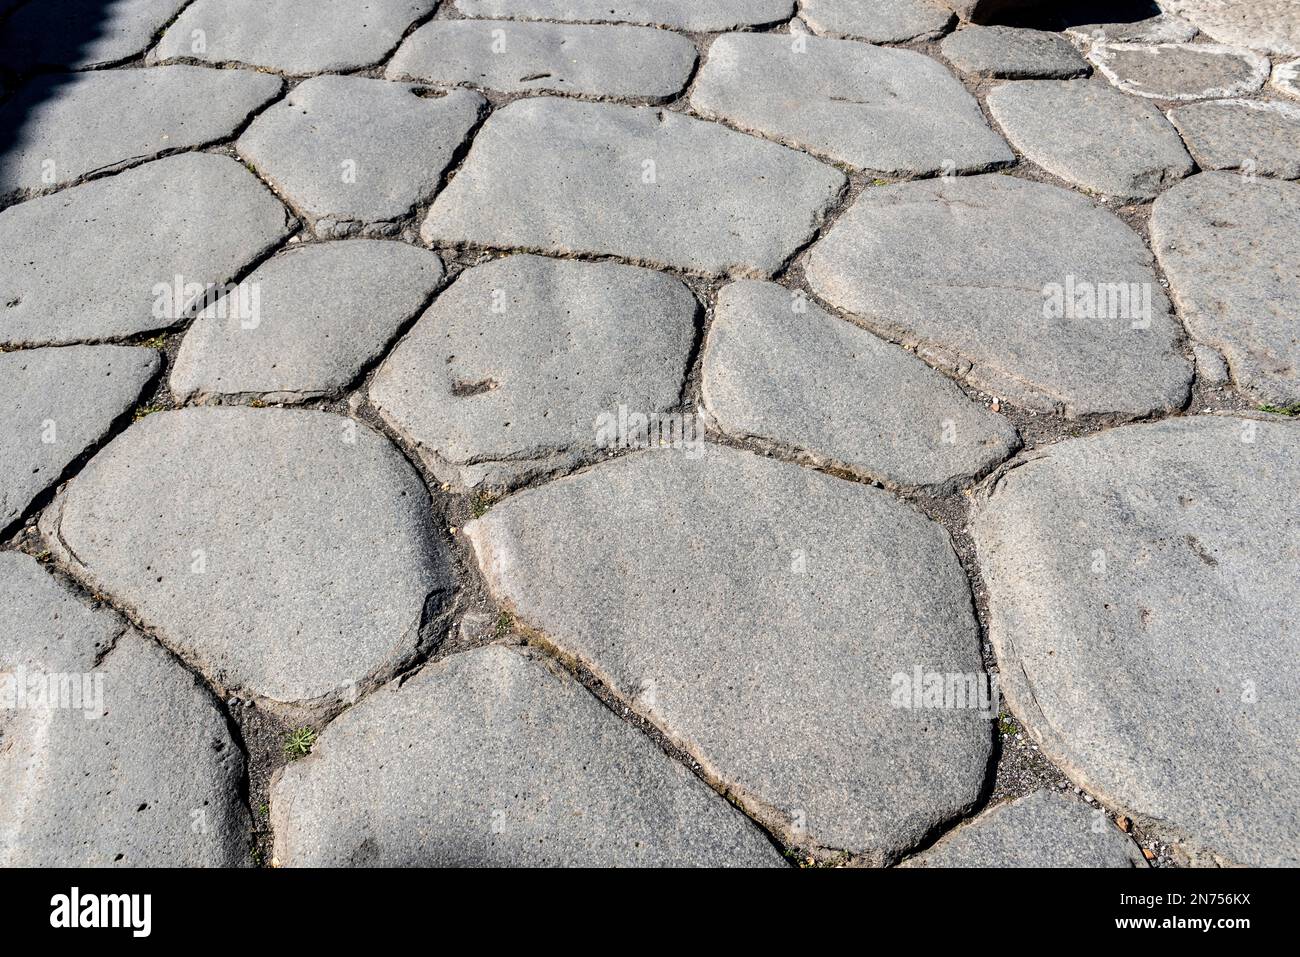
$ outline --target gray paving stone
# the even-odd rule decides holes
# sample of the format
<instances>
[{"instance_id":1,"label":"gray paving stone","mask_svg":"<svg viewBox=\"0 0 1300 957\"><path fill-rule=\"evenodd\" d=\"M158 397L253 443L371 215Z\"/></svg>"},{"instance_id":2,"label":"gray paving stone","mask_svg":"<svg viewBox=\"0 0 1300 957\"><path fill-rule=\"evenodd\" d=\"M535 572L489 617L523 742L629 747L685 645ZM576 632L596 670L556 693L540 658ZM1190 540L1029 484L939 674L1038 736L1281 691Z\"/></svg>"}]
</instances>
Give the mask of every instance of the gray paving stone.
<instances>
[{"instance_id":1,"label":"gray paving stone","mask_svg":"<svg viewBox=\"0 0 1300 957\"><path fill-rule=\"evenodd\" d=\"M713 32L748 26L757 26L776 23L789 19L794 9L794 0L456 0L455 7L467 17L599 22L620 22L668 27L695 32Z\"/></svg>"},{"instance_id":2,"label":"gray paving stone","mask_svg":"<svg viewBox=\"0 0 1300 957\"><path fill-rule=\"evenodd\" d=\"M913 356L775 284L743 280L721 289L703 356L703 392L705 407L723 432L738 437L757 437L808 453L809 460L901 486L951 486L1004 460L1019 443L1015 430L1001 417L970 401L955 385Z\"/></svg>"},{"instance_id":3,"label":"gray paving stone","mask_svg":"<svg viewBox=\"0 0 1300 957\"><path fill-rule=\"evenodd\" d=\"M395 235L400 230L397 222L435 193L448 166L486 107L486 100L476 92L459 89L427 98L423 87L360 77L322 76L303 81L285 100L263 113L236 142L237 151L324 237Z\"/></svg>"},{"instance_id":4,"label":"gray paving stone","mask_svg":"<svg viewBox=\"0 0 1300 957\"><path fill-rule=\"evenodd\" d=\"M7 531L39 494L57 483L67 465L107 435L114 422L134 405L160 365L157 352L147 349L110 346L74 346L0 354L0 413L5 425L0 431L0 533Z\"/></svg>"},{"instance_id":5,"label":"gray paving stone","mask_svg":"<svg viewBox=\"0 0 1300 957\"><path fill-rule=\"evenodd\" d=\"M841 173L798 152L671 111L541 97L517 101L493 113L475 139L465 163L431 207L420 234L429 245L466 244L567 254L616 255L641 264L676 267L696 273L766 276L776 271L813 235L827 207L835 201L847 182Z\"/></svg>"},{"instance_id":6,"label":"gray paving stone","mask_svg":"<svg viewBox=\"0 0 1300 957\"><path fill-rule=\"evenodd\" d=\"M25 72L40 66L80 69L106 65L138 55L148 47L153 37L185 4L188 0L115 0L110 5L101 0L41 0L27 3L0 26L0 61L14 71Z\"/></svg>"},{"instance_id":7,"label":"gray paving stone","mask_svg":"<svg viewBox=\"0 0 1300 957\"><path fill-rule=\"evenodd\" d=\"M1139 868L1148 866L1139 848L1100 811L1076 800L1041 790L1020 799L998 805L942 838L936 845L906 862L907 867L1034 868Z\"/></svg>"},{"instance_id":8,"label":"gray paving stone","mask_svg":"<svg viewBox=\"0 0 1300 957\"><path fill-rule=\"evenodd\" d=\"M1258 91L1269 78L1271 68L1267 59L1248 50L1214 44L1161 44L1106 43L1093 45L1087 58L1113 83L1122 91L1142 97L1183 101L1240 96Z\"/></svg>"},{"instance_id":9,"label":"gray paving stone","mask_svg":"<svg viewBox=\"0 0 1300 957\"><path fill-rule=\"evenodd\" d=\"M1180 332L1152 270L1152 256L1140 238L1116 217L1071 191L1007 176L983 176L909 183L867 189L809 254L804 272L813 290L826 301L861 318L870 328L915 348L930 363L949 370L989 392L1036 411L1058 410L1072 416L1103 412L1128 417L1182 407L1188 394L1192 368L1175 347Z\"/></svg>"},{"instance_id":10,"label":"gray paving stone","mask_svg":"<svg viewBox=\"0 0 1300 957\"><path fill-rule=\"evenodd\" d=\"M397 690L380 690L330 725L309 757L287 766L273 787L272 808L276 861L285 866L781 866L782 858L762 833L712 791L555 666L512 649L492 645L456 655L428 667Z\"/></svg>"},{"instance_id":11,"label":"gray paving stone","mask_svg":"<svg viewBox=\"0 0 1300 957\"><path fill-rule=\"evenodd\" d=\"M1241 865L1295 865L1300 859L1300 768L1293 759L1295 730L1300 724L1300 657L1294 613L1300 594L1300 493L1294 479L1300 466L1300 431L1294 424L1207 415L1133 426L1058 444L992 483L977 504L972 528L989 594L991 635L1007 701L1033 737L1087 792L1154 829Z\"/></svg>"},{"instance_id":12,"label":"gray paving stone","mask_svg":"<svg viewBox=\"0 0 1300 957\"><path fill-rule=\"evenodd\" d=\"M1222 172L1199 174L1160 197L1153 208L1151 223L1152 246L1171 284L1171 294L1192 336L1216 348L1225 355L1239 388L1263 402L1284 406L1300 401L1300 332L1294 319L1300 309L1300 255L1293 240L1300 225L1300 186L1265 178L1249 178Z\"/></svg>"},{"instance_id":13,"label":"gray paving stone","mask_svg":"<svg viewBox=\"0 0 1300 957\"><path fill-rule=\"evenodd\" d=\"M1076 48L1061 35L1038 30L1001 26L968 27L946 37L940 47L942 54L961 72L972 76L1014 79L1067 79L1088 74L1091 69Z\"/></svg>"},{"instance_id":14,"label":"gray paving stone","mask_svg":"<svg viewBox=\"0 0 1300 957\"><path fill-rule=\"evenodd\" d=\"M372 383L369 396L385 420L416 448L428 467L443 480L470 487L504 487L600 453L601 416L618 416L621 407L638 414L664 411L678 404L695 335L696 300L687 287L675 278L632 266L513 256L465 271L434 303L380 369Z\"/></svg>"},{"instance_id":15,"label":"gray paving stone","mask_svg":"<svg viewBox=\"0 0 1300 957\"><path fill-rule=\"evenodd\" d=\"M716 38L693 85L690 101L693 109L705 117L724 119L739 127L853 166L892 175L985 170L1014 162L1014 156L1003 140L988 127L976 101L942 64L914 51L875 47L853 41L738 32Z\"/></svg>"},{"instance_id":16,"label":"gray paving stone","mask_svg":"<svg viewBox=\"0 0 1300 957\"><path fill-rule=\"evenodd\" d=\"M1220 42L1248 47L1267 54L1300 55L1300 8L1288 0L1162 0L1162 6L1187 18L1208 36Z\"/></svg>"},{"instance_id":17,"label":"gray paving stone","mask_svg":"<svg viewBox=\"0 0 1300 957\"><path fill-rule=\"evenodd\" d=\"M892 43L920 39L932 39L942 35L955 22L951 10L938 0L894 0L890 2L865 4L855 0L800 0L800 16L816 34L861 40L874 43Z\"/></svg>"},{"instance_id":18,"label":"gray paving stone","mask_svg":"<svg viewBox=\"0 0 1300 957\"><path fill-rule=\"evenodd\" d=\"M636 453L509 497L466 527L491 590L526 624L562 652L579 660L632 708L655 723L754 815L788 843L813 849L856 851L877 864L895 859L936 825L971 807L979 793L990 748L990 721L975 708L894 708L890 685L916 668L979 678L980 660L966 582L944 531L886 492L738 450L709 445L703 457L668 449Z\"/></svg>"},{"instance_id":19,"label":"gray paving stone","mask_svg":"<svg viewBox=\"0 0 1300 957\"><path fill-rule=\"evenodd\" d=\"M988 110L1010 141L1029 160L1069 182L1092 192L1126 201L1147 200L1197 169L1175 128L1154 104L1123 94L1101 81L1047 81L1012 82L995 88L987 97Z\"/></svg>"},{"instance_id":20,"label":"gray paving stone","mask_svg":"<svg viewBox=\"0 0 1300 957\"><path fill-rule=\"evenodd\" d=\"M220 155L189 153L167 158L0 211L0 346L37 345L102 340L175 326L193 298L184 286L229 283L245 266L282 241L292 225L285 209L240 163Z\"/></svg>"},{"instance_id":21,"label":"gray paving stone","mask_svg":"<svg viewBox=\"0 0 1300 957\"><path fill-rule=\"evenodd\" d=\"M404 42L385 71L389 79L409 79L511 92L537 91L641 99L656 102L674 98L685 87L697 59L695 46L688 38L668 31L636 26L597 26L487 20L442 20L424 25Z\"/></svg>"},{"instance_id":22,"label":"gray paving stone","mask_svg":"<svg viewBox=\"0 0 1300 957\"><path fill-rule=\"evenodd\" d=\"M394 339L403 325L419 312L446 275L441 260L431 252L400 242L347 240L291 247L262 265L245 280L245 292L216 302L195 318L176 356L169 381L177 402L202 401L231 396L259 396L266 402L294 402L341 393Z\"/></svg>"},{"instance_id":23,"label":"gray paving stone","mask_svg":"<svg viewBox=\"0 0 1300 957\"><path fill-rule=\"evenodd\" d=\"M1258 174L1286 179L1300 178L1300 106L1284 102L1253 99L1193 103L1171 110L1168 117L1178 129L1199 166L1207 170L1239 170L1248 174Z\"/></svg>"},{"instance_id":24,"label":"gray paving stone","mask_svg":"<svg viewBox=\"0 0 1300 957\"><path fill-rule=\"evenodd\" d=\"M0 637L0 671L12 678L19 667L32 672L80 674L93 671L98 660L109 651L128 627L111 609L86 605L73 590L45 571L35 559L21 552L2 552L0 556ZM6 699L0 713L0 726L17 716L16 700ZM3 685L6 694L17 692L17 684Z\"/></svg>"},{"instance_id":25,"label":"gray paving stone","mask_svg":"<svg viewBox=\"0 0 1300 957\"><path fill-rule=\"evenodd\" d=\"M149 415L116 439L88 464L41 519L47 546L91 588L114 598L226 692L255 697L284 712L327 709L387 679L425 648L451 583L445 544L430 535L428 496L415 470L388 441L357 421L322 412L284 409L193 408Z\"/></svg>"},{"instance_id":26,"label":"gray paving stone","mask_svg":"<svg viewBox=\"0 0 1300 957\"><path fill-rule=\"evenodd\" d=\"M1283 94L1296 98L1300 98L1300 60L1277 64L1273 71L1271 79L1272 85Z\"/></svg>"},{"instance_id":27,"label":"gray paving stone","mask_svg":"<svg viewBox=\"0 0 1300 957\"><path fill-rule=\"evenodd\" d=\"M1082 41L1102 43L1146 43L1153 44L1186 42L1192 40L1199 32L1195 26L1180 17L1163 13L1146 19L1128 22L1082 24L1069 27L1065 30L1066 34Z\"/></svg>"},{"instance_id":28,"label":"gray paving stone","mask_svg":"<svg viewBox=\"0 0 1300 957\"><path fill-rule=\"evenodd\" d=\"M158 59L186 58L218 63L236 62L296 76L353 70L377 64L398 46L407 27L434 12L438 0L278 0L273 5L260 0L195 0L165 32L153 54Z\"/></svg>"},{"instance_id":29,"label":"gray paving stone","mask_svg":"<svg viewBox=\"0 0 1300 957\"><path fill-rule=\"evenodd\" d=\"M1200 343L1194 343L1192 348L1198 377L1209 384L1214 385L1221 385L1230 381L1230 371L1226 362L1217 350Z\"/></svg>"}]
</instances>

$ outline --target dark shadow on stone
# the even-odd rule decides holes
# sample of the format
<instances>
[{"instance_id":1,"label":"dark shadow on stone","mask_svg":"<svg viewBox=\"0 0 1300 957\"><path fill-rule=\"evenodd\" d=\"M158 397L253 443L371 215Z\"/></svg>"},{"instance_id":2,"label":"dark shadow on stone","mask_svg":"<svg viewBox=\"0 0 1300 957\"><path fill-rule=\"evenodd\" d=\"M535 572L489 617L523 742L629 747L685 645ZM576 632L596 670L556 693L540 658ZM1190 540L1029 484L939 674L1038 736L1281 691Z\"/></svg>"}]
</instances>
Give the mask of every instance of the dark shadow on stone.
<instances>
[{"instance_id":1,"label":"dark shadow on stone","mask_svg":"<svg viewBox=\"0 0 1300 957\"><path fill-rule=\"evenodd\" d=\"M1027 2L1021 9L995 14L988 23L1056 31L1079 25L1109 23L1131 23L1158 16L1162 12L1154 0L1075 0L1071 2L1054 2L1044 0L1040 2Z\"/></svg>"}]
</instances>

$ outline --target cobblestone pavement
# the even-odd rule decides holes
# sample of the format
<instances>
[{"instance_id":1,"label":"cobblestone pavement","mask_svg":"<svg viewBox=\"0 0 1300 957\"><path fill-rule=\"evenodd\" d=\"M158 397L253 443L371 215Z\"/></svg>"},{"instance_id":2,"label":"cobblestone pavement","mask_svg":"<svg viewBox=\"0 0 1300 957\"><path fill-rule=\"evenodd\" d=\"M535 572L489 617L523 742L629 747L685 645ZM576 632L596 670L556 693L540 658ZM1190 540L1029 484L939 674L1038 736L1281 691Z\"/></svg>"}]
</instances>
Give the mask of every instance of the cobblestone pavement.
<instances>
[{"instance_id":1,"label":"cobblestone pavement","mask_svg":"<svg viewBox=\"0 0 1300 957\"><path fill-rule=\"evenodd\" d=\"M1059 4L1001 0L10 0L0 18L0 864L181 865L1296 865L1300 860L1300 117L1300 5L1239 0Z\"/></svg>"}]
</instances>

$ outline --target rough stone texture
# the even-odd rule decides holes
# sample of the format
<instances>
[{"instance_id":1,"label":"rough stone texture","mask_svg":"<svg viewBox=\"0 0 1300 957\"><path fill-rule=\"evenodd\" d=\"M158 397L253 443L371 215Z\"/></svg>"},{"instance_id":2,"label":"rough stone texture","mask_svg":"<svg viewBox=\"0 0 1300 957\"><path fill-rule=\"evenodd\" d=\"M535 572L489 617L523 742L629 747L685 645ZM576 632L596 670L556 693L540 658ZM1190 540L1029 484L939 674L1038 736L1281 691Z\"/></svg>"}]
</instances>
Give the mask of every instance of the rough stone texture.
<instances>
[{"instance_id":1,"label":"rough stone texture","mask_svg":"<svg viewBox=\"0 0 1300 957\"><path fill-rule=\"evenodd\" d=\"M978 796L990 747L990 722L975 709L910 709L891 706L891 678L921 665L926 671L979 675L980 662L967 585L944 531L886 492L733 449L711 446L702 458L667 449L637 453L510 497L466 527L491 590L562 653L578 659L635 710L654 722L759 819L793 845L856 851L878 863L894 859L937 824L970 807Z\"/></svg>"},{"instance_id":2,"label":"rough stone texture","mask_svg":"<svg viewBox=\"0 0 1300 957\"><path fill-rule=\"evenodd\" d=\"M41 519L47 544L91 588L114 597L225 691L256 695L267 703L325 708L355 695L409 663L428 640L431 620L451 586L445 546L430 536L428 496L416 472L387 440L355 421L313 410L207 408L155 413L137 423L92 460Z\"/></svg>"},{"instance_id":3,"label":"rough stone texture","mask_svg":"<svg viewBox=\"0 0 1300 957\"><path fill-rule=\"evenodd\" d=\"M1183 101L1240 96L1258 91L1271 74L1268 59L1246 50L1214 44L1151 44L1105 43L1093 45L1088 57L1106 77L1122 91L1142 97Z\"/></svg>"},{"instance_id":4,"label":"rough stone texture","mask_svg":"<svg viewBox=\"0 0 1300 957\"><path fill-rule=\"evenodd\" d=\"M1203 381L1212 385L1221 385L1230 381L1230 372L1226 362L1217 350L1199 343L1194 343L1192 348L1198 377Z\"/></svg>"},{"instance_id":5,"label":"rough stone texture","mask_svg":"<svg viewBox=\"0 0 1300 957\"><path fill-rule=\"evenodd\" d=\"M1072 416L1103 412L1130 416L1180 408L1188 396L1191 368L1175 347L1179 331L1153 273L1151 255L1139 237L1114 216L1071 191L1006 176L984 176L901 184L867 189L809 254L804 274L819 297L859 317L872 328L915 347L923 358L1015 403L1040 411L1061 410ZM1090 289L1102 294L1096 311L1081 305L1049 314L1050 292L1079 294ZM1127 309L1112 307L1106 288L1121 285L1138 291ZM1144 292L1150 295L1149 317L1141 306Z\"/></svg>"},{"instance_id":6,"label":"rough stone texture","mask_svg":"<svg viewBox=\"0 0 1300 957\"><path fill-rule=\"evenodd\" d=\"M1198 34L1197 28L1182 18L1163 13L1150 18L1129 22L1083 24L1067 27L1064 33L1080 40L1101 43L1147 43L1154 44L1188 42Z\"/></svg>"},{"instance_id":7,"label":"rough stone texture","mask_svg":"<svg viewBox=\"0 0 1300 957\"><path fill-rule=\"evenodd\" d=\"M598 420L604 413L617 417L621 406L635 413L661 412L678 404L695 333L696 300L680 280L632 266L513 256L466 271L430 308L380 369L370 387L370 398L386 421L412 444L439 478L465 486L506 487L572 460L598 454Z\"/></svg>"},{"instance_id":8,"label":"rough stone texture","mask_svg":"<svg viewBox=\"0 0 1300 957\"><path fill-rule=\"evenodd\" d=\"M988 127L976 101L940 63L913 51L879 48L849 40L801 38L797 47L788 35L739 33L716 38L691 90L691 107L703 116L724 119L738 126L846 164L891 175L921 175L929 173L984 170L1015 161L1004 141Z\"/></svg>"},{"instance_id":9,"label":"rough stone texture","mask_svg":"<svg viewBox=\"0 0 1300 957\"><path fill-rule=\"evenodd\" d=\"M1247 173L1293 179L1300 177L1300 105L1264 100L1227 100L1191 104L1171 110L1168 117L1178 129L1199 166L1208 170L1240 170Z\"/></svg>"},{"instance_id":10,"label":"rough stone texture","mask_svg":"<svg viewBox=\"0 0 1300 957\"><path fill-rule=\"evenodd\" d=\"M163 35L154 54L158 59L189 58L217 63L236 62L296 76L352 70L375 65L396 48L408 26L434 12L438 0L279 0L271 5L262 0L195 0ZM203 48L197 48L194 33L202 30Z\"/></svg>"},{"instance_id":11,"label":"rough stone texture","mask_svg":"<svg viewBox=\"0 0 1300 957\"><path fill-rule=\"evenodd\" d=\"M1140 849L1099 810L1074 799L1039 790L1023 798L998 805L941 839L935 846L906 862L907 867L1033 868L1130 868L1147 866Z\"/></svg>"},{"instance_id":12,"label":"rough stone texture","mask_svg":"<svg viewBox=\"0 0 1300 957\"><path fill-rule=\"evenodd\" d=\"M1171 184L1194 172L1196 168L1178 133L1155 105L1121 93L1103 82L1080 81L1032 81L1005 84L988 93L987 108L1012 144L1033 162L1070 183L1102 195L1128 201L1149 200Z\"/></svg>"},{"instance_id":13,"label":"rough stone texture","mask_svg":"<svg viewBox=\"0 0 1300 957\"><path fill-rule=\"evenodd\" d=\"M385 71L389 79L409 79L511 92L541 91L662 101L675 97L684 87L696 63L696 48L688 38L663 30L632 26L565 25L530 22L457 20L430 22L406 39Z\"/></svg>"},{"instance_id":14,"label":"rough stone texture","mask_svg":"<svg viewBox=\"0 0 1300 957\"><path fill-rule=\"evenodd\" d=\"M459 89L427 99L421 86L357 77L321 76L302 82L287 98L258 117L236 144L239 154L254 167L306 218L319 236L392 235L400 230L397 222L437 190L444 173L487 105L477 92Z\"/></svg>"},{"instance_id":15,"label":"rough stone texture","mask_svg":"<svg viewBox=\"0 0 1300 957\"><path fill-rule=\"evenodd\" d=\"M76 346L0 354L0 414L5 426L0 431L0 533L4 533L39 494L57 482L66 467L106 435L115 421L135 404L146 384L152 379L159 365L158 353L148 349L108 346Z\"/></svg>"},{"instance_id":16,"label":"rough stone texture","mask_svg":"<svg viewBox=\"0 0 1300 957\"><path fill-rule=\"evenodd\" d=\"M40 0L25 5L0 26L0 61L15 71L26 72L36 67L63 67L76 69L100 66L129 58L145 51L155 33L185 5L186 0L115 0L110 4L100 0Z\"/></svg>"},{"instance_id":17,"label":"rough stone texture","mask_svg":"<svg viewBox=\"0 0 1300 957\"><path fill-rule=\"evenodd\" d=\"M31 82L0 110L0 126L18 130L18 141L0 157L0 198L66 185L88 175L111 171L168 152L201 145L230 135L255 110L280 92L282 83L278 78L250 71L210 69L186 66L172 66L144 69L95 71L74 75L41 76Z\"/></svg>"},{"instance_id":18,"label":"rough stone texture","mask_svg":"<svg viewBox=\"0 0 1300 957\"><path fill-rule=\"evenodd\" d=\"M179 276L183 284L227 283L249 263L280 242L289 230L290 221L283 206L240 164L225 156L191 153L167 158L53 195L31 200L0 212L0 345L35 345L100 340L175 326L190 303L189 297L169 294Z\"/></svg>"},{"instance_id":19,"label":"rough stone texture","mask_svg":"<svg viewBox=\"0 0 1300 957\"><path fill-rule=\"evenodd\" d=\"M272 805L276 858L282 866L780 866L783 859L757 827L557 668L511 649L493 645L457 655L429 667L395 691L380 691L333 723L318 742L311 757L287 766L274 786Z\"/></svg>"},{"instance_id":20,"label":"rough stone texture","mask_svg":"<svg viewBox=\"0 0 1300 957\"><path fill-rule=\"evenodd\" d=\"M1014 79L1066 79L1089 74L1090 67L1073 45L1061 35L1037 30L1000 26L964 28L944 39L940 47L942 54L961 72L972 76Z\"/></svg>"},{"instance_id":21,"label":"rough stone texture","mask_svg":"<svg viewBox=\"0 0 1300 957\"><path fill-rule=\"evenodd\" d=\"M1182 14L1208 36L1223 43L1249 47L1267 54L1300 55L1300 7L1292 0L1162 0L1162 6L1172 13Z\"/></svg>"},{"instance_id":22,"label":"rough stone texture","mask_svg":"<svg viewBox=\"0 0 1300 957\"><path fill-rule=\"evenodd\" d=\"M1003 418L970 401L954 384L910 354L772 284L744 280L725 287L719 294L702 361L704 406L724 433L739 437L760 437L791 449L806 450L816 464L833 466L898 485L948 485L986 470L1004 459L1019 444L1016 432Z\"/></svg>"},{"instance_id":23,"label":"rough stone texture","mask_svg":"<svg viewBox=\"0 0 1300 957\"><path fill-rule=\"evenodd\" d=\"M620 22L667 27L694 32L711 32L777 23L788 19L794 10L794 0L456 0L455 7L467 17L600 22Z\"/></svg>"},{"instance_id":24,"label":"rough stone texture","mask_svg":"<svg viewBox=\"0 0 1300 957\"><path fill-rule=\"evenodd\" d=\"M259 395L266 402L292 402L340 393L395 338L400 328L422 308L444 277L443 263L435 254L397 241L348 240L294 247L266 262L245 280L244 304L258 304L246 311L228 297L200 313L183 340L169 378L173 397L180 402L223 396Z\"/></svg>"},{"instance_id":25,"label":"rough stone texture","mask_svg":"<svg viewBox=\"0 0 1300 957\"><path fill-rule=\"evenodd\" d=\"M1008 702L1035 740L1091 794L1166 833L1185 836L1191 845L1242 865L1295 865L1300 859L1300 768L1294 760L1295 729L1300 725L1300 643L1295 614L1300 592L1300 496L1294 477L1300 469L1300 430L1293 424L1207 415L1112 430L1084 439L1059 443L991 485L975 510L974 535L990 599L990 630Z\"/></svg>"},{"instance_id":26,"label":"rough stone texture","mask_svg":"<svg viewBox=\"0 0 1300 957\"><path fill-rule=\"evenodd\" d=\"M795 151L671 111L580 102L544 97L517 101L492 114L478 135L460 172L434 202L420 236L430 245L466 243L558 253L613 254L644 264L672 266L703 274L771 275L813 234L826 208L837 199L846 182L843 174Z\"/></svg>"},{"instance_id":27,"label":"rough stone texture","mask_svg":"<svg viewBox=\"0 0 1300 957\"><path fill-rule=\"evenodd\" d=\"M1167 192L1155 204L1151 219L1152 245L1171 284L1171 293L1192 336L1215 347L1226 357L1238 386L1261 401L1285 407L1300 400L1300 252L1293 241L1300 227L1300 186L1264 178L1250 179L1230 173L1203 173Z\"/></svg>"},{"instance_id":28,"label":"rough stone texture","mask_svg":"<svg viewBox=\"0 0 1300 957\"><path fill-rule=\"evenodd\" d=\"M858 0L800 0L800 17L817 34L860 40L875 43L895 43L918 39L933 39L943 34L955 22L952 12L937 0L893 0L887 3L863 3Z\"/></svg>"},{"instance_id":29,"label":"rough stone texture","mask_svg":"<svg viewBox=\"0 0 1300 957\"><path fill-rule=\"evenodd\" d=\"M1272 72L1272 85L1281 92L1291 97L1300 98L1300 60L1278 64Z\"/></svg>"}]
</instances>

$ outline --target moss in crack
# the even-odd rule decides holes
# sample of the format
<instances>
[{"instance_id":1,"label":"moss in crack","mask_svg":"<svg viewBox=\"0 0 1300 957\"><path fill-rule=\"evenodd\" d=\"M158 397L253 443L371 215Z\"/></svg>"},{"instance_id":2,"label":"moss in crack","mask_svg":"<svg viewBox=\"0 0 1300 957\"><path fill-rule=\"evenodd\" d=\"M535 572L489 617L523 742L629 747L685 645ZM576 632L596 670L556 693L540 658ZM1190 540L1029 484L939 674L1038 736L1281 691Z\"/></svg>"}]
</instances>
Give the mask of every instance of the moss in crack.
<instances>
[{"instance_id":1,"label":"moss in crack","mask_svg":"<svg viewBox=\"0 0 1300 957\"><path fill-rule=\"evenodd\" d=\"M284 748L286 754L292 761L310 754L317 738L316 732L308 727L300 727L293 730L286 736Z\"/></svg>"},{"instance_id":2,"label":"moss in crack","mask_svg":"<svg viewBox=\"0 0 1300 957\"><path fill-rule=\"evenodd\" d=\"M1300 416L1300 403L1296 403L1286 406L1280 406L1269 404L1259 405L1258 410L1262 412L1292 417Z\"/></svg>"}]
</instances>

